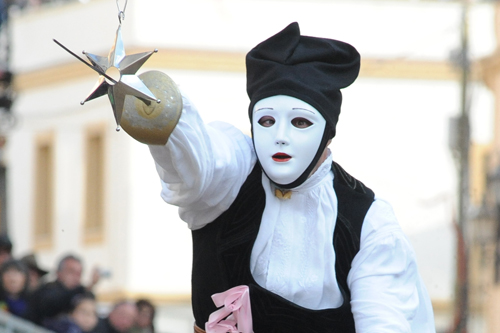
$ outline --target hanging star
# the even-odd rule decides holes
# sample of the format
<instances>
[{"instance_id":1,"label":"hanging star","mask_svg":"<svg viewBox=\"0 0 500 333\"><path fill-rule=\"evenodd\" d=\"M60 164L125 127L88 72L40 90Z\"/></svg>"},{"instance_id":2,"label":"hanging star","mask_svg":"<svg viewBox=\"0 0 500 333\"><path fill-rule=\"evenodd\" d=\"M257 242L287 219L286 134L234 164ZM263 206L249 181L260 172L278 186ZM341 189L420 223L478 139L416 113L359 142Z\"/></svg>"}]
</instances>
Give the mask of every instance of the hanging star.
<instances>
[{"instance_id":1,"label":"hanging star","mask_svg":"<svg viewBox=\"0 0 500 333\"><path fill-rule=\"evenodd\" d=\"M116 122L119 129L126 95L131 95L136 97L148 104L152 101L160 102L141 80L136 73L155 51L140 53L126 56L121 34L121 25L119 25L116 34L115 42L110 51L107 58L89 53L83 52L91 62L91 65L69 50L60 43L54 40L60 46L100 74L97 83L91 92L81 104L107 94L112 106ZM119 78L113 77L115 71L119 71Z\"/></svg>"}]
</instances>

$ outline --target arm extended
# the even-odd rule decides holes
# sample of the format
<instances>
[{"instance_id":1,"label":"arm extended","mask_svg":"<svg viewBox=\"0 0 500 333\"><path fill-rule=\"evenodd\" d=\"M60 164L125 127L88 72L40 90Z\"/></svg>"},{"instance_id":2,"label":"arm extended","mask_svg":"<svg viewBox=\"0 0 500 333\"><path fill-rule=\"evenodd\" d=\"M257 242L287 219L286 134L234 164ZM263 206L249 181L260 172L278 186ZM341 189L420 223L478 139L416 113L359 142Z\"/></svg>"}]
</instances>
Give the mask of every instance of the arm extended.
<instances>
[{"instance_id":1,"label":"arm extended","mask_svg":"<svg viewBox=\"0 0 500 333\"><path fill-rule=\"evenodd\" d=\"M233 126L220 122L204 124L196 108L187 97L183 96L183 108L181 116L167 143L163 146L157 145L149 145L150 151L155 161L157 170L162 184L162 198L167 202L179 207L179 214L191 229L198 229L212 221L228 208L235 198L239 190L255 163L256 159L252 144L251 139Z\"/></svg>"}]
</instances>

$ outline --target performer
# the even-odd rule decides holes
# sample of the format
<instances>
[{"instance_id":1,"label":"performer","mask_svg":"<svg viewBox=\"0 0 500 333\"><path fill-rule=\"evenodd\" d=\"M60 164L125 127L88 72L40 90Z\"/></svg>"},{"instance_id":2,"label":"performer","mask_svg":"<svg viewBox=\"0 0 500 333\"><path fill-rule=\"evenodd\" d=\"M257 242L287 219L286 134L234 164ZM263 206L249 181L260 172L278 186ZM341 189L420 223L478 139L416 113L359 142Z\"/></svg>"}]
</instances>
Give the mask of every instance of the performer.
<instances>
[{"instance_id":1,"label":"performer","mask_svg":"<svg viewBox=\"0 0 500 333\"><path fill-rule=\"evenodd\" d=\"M182 115L165 146L149 146L162 182L162 196L165 201L179 207L179 214L192 231L193 243L192 300L196 332L218 330L213 314L225 299L230 312L238 307L229 304L234 293L242 296L238 304L243 304L236 318L239 333L252 330L242 319L250 309L243 309L249 295L253 332L435 332L432 308L428 294L419 276L414 252L399 225L389 203L375 196L373 191L351 176L333 161L328 145L334 137L342 100L341 89L352 84L358 75L360 63L359 53L351 45L331 39L302 36L297 23L292 23L282 31L256 46L247 55L247 91L250 98L249 115L252 126L252 139L227 123L219 122L205 124L189 99L184 95ZM226 320L218 324L231 325L232 321Z\"/></svg>"}]
</instances>

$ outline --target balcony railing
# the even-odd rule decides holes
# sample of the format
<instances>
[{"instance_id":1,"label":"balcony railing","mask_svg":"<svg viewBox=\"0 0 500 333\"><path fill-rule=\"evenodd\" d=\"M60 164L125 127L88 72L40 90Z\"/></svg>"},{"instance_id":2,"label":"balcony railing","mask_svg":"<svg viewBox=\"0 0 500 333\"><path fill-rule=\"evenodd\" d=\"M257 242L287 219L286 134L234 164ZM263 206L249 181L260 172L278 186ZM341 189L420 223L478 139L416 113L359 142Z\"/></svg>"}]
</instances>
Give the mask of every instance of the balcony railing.
<instances>
[{"instance_id":1,"label":"balcony railing","mask_svg":"<svg viewBox=\"0 0 500 333\"><path fill-rule=\"evenodd\" d=\"M41 327L37 326L30 322L22 319L4 311L0 310L0 332L5 333L55 333L45 329Z\"/></svg>"}]
</instances>

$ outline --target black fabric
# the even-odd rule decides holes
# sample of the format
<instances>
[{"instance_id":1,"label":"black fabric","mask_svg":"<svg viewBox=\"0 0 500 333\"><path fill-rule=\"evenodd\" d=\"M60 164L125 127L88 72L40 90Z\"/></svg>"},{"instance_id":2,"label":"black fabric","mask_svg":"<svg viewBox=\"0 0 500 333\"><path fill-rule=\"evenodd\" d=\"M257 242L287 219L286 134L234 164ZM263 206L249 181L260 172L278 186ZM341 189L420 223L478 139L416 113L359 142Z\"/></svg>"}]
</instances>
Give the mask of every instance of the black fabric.
<instances>
[{"instance_id":1,"label":"black fabric","mask_svg":"<svg viewBox=\"0 0 500 333\"><path fill-rule=\"evenodd\" d=\"M122 333L112 326L108 318L99 318L99 319L95 327L90 331L87 333Z\"/></svg>"},{"instance_id":2,"label":"black fabric","mask_svg":"<svg viewBox=\"0 0 500 333\"><path fill-rule=\"evenodd\" d=\"M338 213L335 231L333 240L336 254L336 269L337 279L340 285L345 289L348 294L350 300L350 294L347 283L347 277L351 267L351 262L360 249L360 239L363 222L367 212L371 205L374 199L374 194L372 190L367 187L361 182L350 175L338 164L334 162L331 166L335 176L334 181L334 187L338 200Z\"/></svg>"},{"instance_id":3,"label":"black fabric","mask_svg":"<svg viewBox=\"0 0 500 333\"><path fill-rule=\"evenodd\" d=\"M262 172L258 163L245 182L231 207L213 222L198 230L192 231L193 245L192 293L193 313L198 326L203 328L209 316L216 308L211 298L212 294L224 291L240 284L247 284L248 273L243 269L246 265L249 271L249 260L253 244L256 238L265 204L265 195L260 179Z\"/></svg>"},{"instance_id":4,"label":"black fabric","mask_svg":"<svg viewBox=\"0 0 500 333\"><path fill-rule=\"evenodd\" d=\"M86 291L85 287L79 286L73 289L67 289L61 282L57 281L47 283L38 288L31 296L27 311L27 318L31 321L39 325L47 318L52 318L58 315L67 313L72 309L71 301L74 296L85 293Z\"/></svg>"},{"instance_id":5,"label":"black fabric","mask_svg":"<svg viewBox=\"0 0 500 333\"><path fill-rule=\"evenodd\" d=\"M80 327L67 315L62 315L64 316L60 316L52 318L48 318L43 321L42 326L52 332L59 333L84 333Z\"/></svg>"},{"instance_id":6,"label":"black fabric","mask_svg":"<svg viewBox=\"0 0 500 333\"><path fill-rule=\"evenodd\" d=\"M351 45L337 40L306 36L301 36L298 23L294 22L277 34L264 41L249 51L246 57L247 77L247 92L250 99L249 114L251 120L254 105L261 99L277 95L285 95L297 98L315 107L323 116L331 127L333 137L340 112L342 97L340 90L352 84L359 74L360 62L360 56L356 49Z\"/></svg>"},{"instance_id":7,"label":"black fabric","mask_svg":"<svg viewBox=\"0 0 500 333\"><path fill-rule=\"evenodd\" d=\"M312 310L301 307L259 286L253 278L250 269L250 259L252 248L258 233L265 204L265 194L261 181L262 171L258 162L245 182L231 207L213 222L198 230L192 231L193 243L192 303L196 325L203 328L209 316L216 308L211 298L212 294L219 293L238 285L249 285L253 320L254 332L277 332L344 333L355 332L354 321L350 307L350 294L347 283L347 278L353 258L359 250L361 229L366 213L374 199L374 195L372 191L347 173L337 164L333 162L332 169L335 175L333 185L338 198L338 216L333 239L333 245L337 255L336 266L337 278L344 300L343 305L336 309Z\"/></svg>"}]
</instances>

